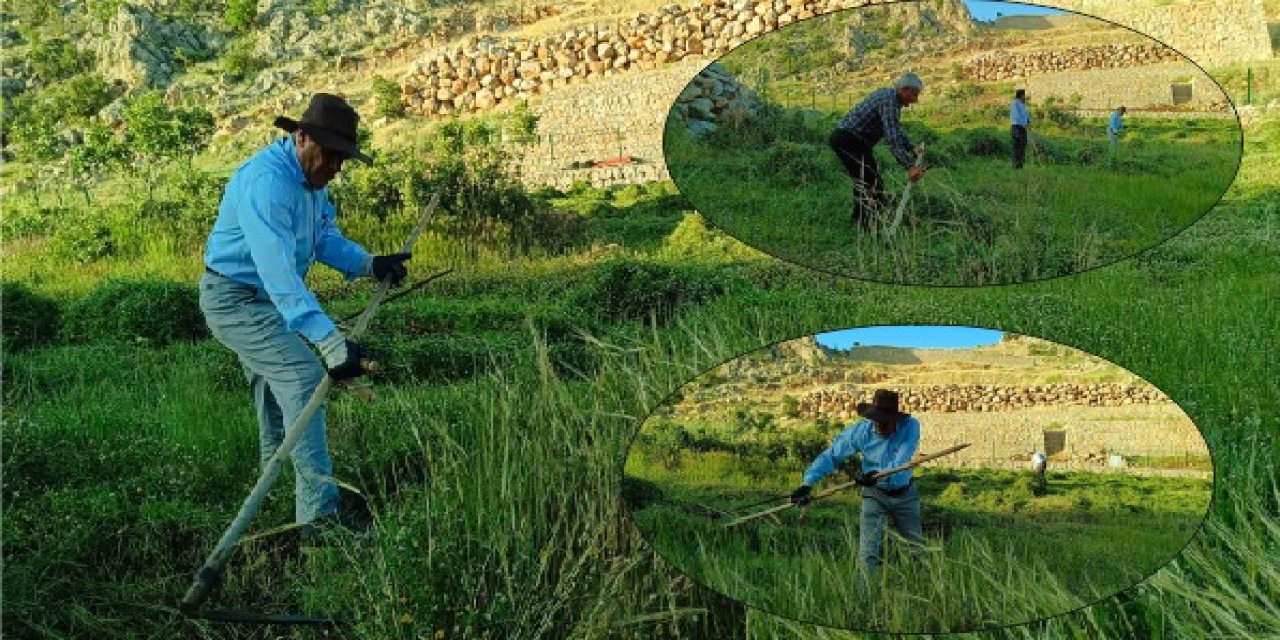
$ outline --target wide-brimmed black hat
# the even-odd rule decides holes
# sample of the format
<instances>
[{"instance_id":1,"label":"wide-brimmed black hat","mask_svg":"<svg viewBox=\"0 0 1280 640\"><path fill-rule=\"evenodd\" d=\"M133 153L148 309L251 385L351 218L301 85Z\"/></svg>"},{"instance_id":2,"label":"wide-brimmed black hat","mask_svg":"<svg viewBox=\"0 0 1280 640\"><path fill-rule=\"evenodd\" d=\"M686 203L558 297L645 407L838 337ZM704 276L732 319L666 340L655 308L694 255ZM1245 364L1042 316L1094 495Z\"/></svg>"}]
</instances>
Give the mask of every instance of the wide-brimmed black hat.
<instances>
[{"instance_id":1,"label":"wide-brimmed black hat","mask_svg":"<svg viewBox=\"0 0 1280 640\"><path fill-rule=\"evenodd\" d=\"M899 411L899 393L883 389L877 389L874 394L871 403L857 403L856 410L859 415L879 423L895 424L901 419L909 416L909 414Z\"/></svg>"},{"instance_id":2,"label":"wide-brimmed black hat","mask_svg":"<svg viewBox=\"0 0 1280 640\"><path fill-rule=\"evenodd\" d=\"M343 98L331 94L317 93L312 96L310 103L300 119L296 120L283 116L276 117L274 125L292 133L300 127L311 137L325 149L339 152L372 165L372 159L358 150L357 135L359 115Z\"/></svg>"}]
</instances>

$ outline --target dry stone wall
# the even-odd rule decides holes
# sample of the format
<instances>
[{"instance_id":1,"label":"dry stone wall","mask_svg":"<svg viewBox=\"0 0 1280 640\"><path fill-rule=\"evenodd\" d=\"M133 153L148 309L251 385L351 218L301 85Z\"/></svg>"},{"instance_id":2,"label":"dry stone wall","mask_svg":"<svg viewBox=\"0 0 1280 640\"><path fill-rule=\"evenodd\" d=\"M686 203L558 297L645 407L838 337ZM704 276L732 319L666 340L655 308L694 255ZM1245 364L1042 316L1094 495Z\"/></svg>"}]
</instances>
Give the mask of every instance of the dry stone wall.
<instances>
[{"instance_id":1,"label":"dry stone wall","mask_svg":"<svg viewBox=\"0 0 1280 640\"><path fill-rule=\"evenodd\" d=\"M1129 384L1090 384L1059 383L1017 387L994 385L956 385L908 387L899 389L902 410L913 413L998 412L1037 407L1076 405L1095 407L1114 407L1138 404L1151 405L1172 405L1171 400L1157 389L1149 385ZM823 389L798 398L798 412L801 417L855 418L857 403L870 401L871 391L856 392L839 389Z\"/></svg>"},{"instance_id":2,"label":"dry stone wall","mask_svg":"<svg viewBox=\"0 0 1280 640\"><path fill-rule=\"evenodd\" d=\"M943 466L1029 468L1030 453L1046 450L1046 432L1056 433L1062 449L1050 455L1050 469L1111 468L1117 463L1128 466L1124 459L1139 456L1183 456L1202 459L1210 454L1199 430L1174 406L1132 405L1121 408L1075 407L1038 408L995 414L977 414L921 415L921 437L919 451L927 453L963 443L972 445L936 464Z\"/></svg>"},{"instance_id":3,"label":"dry stone wall","mask_svg":"<svg viewBox=\"0 0 1280 640\"><path fill-rule=\"evenodd\" d=\"M1044 0L1041 4L1080 12L1115 22L1157 39L1178 50L1202 66L1211 66L1270 59L1272 54L1263 0Z\"/></svg>"},{"instance_id":4,"label":"dry stone wall","mask_svg":"<svg viewBox=\"0 0 1280 640\"><path fill-rule=\"evenodd\" d=\"M600 186L668 178L661 154L661 138L668 106L707 61L760 34L803 19L843 9L885 3L889 0L703 0L688 6L669 4L652 14L640 14L612 25L588 25L536 40L517 40L475 35L455 47L430 52L415 62L410 73L401 80L403 101L409 111L427 115L448 115L480 111L536 96L546 96L547 104L534 110L540 117L538 146L521 152L522 180L528 185L568 186L579 179ZM1121 12L1124 3L1112 0L1109 9L1090 13L1139 29L1189 54L1203 50L1188 46L1195 38L1177 36L1183 20L1199 25L1203 19L1181 13L1160 13L1150 6ZM1071 88L1074 79L1058 81L1051 89L1036 79L1070 75L1071 71L1028 77L1028 87L1040 95L1082 93ZM1121 52L1115 55L1134 64L1146 63L1147 51ZM1134 104L1166 104L1172 101L1152 93ZM1221 15L1216 7L1212 12L1222 24L1239 25L1238 17ZM1162 92L1164 83L1179 79L1172 77L1157 81L1151 91ZM1131 95L1131 82L1115 95ZM1070 9L1071 0L1054 3ZM1090 67L1090 75L1108 72ZM1125 85L1124 77L1116 77L1115 85ZM1196 96L1209 93L1196 85ZM1112 105L1081 105L1103 109ZM565 98L551 97L567 91Z\"/></svg>"},{"instance_id":5,"label":"dry stone wall","mask_svg":"<svg viewBox=\"0 0 1280 640\"><path fill-rule=\"evenodd\" d=\"M1130 109L1147 110L1177 106L1194 109L1199 113L1215 112L1225 116L1231 115L1230 105L1220 87L1208 76L1184 62L1155 64L1131 69L1112 69L1089 71L1075 71L1027 78L1022 84L1027 90L1033 102L1051 95L1067 98L1073 95L1083 96L1079 105L1082 116L1091 110L1101 110L1104 116L1112 109L1122 104ZM1174 85L1190 87L1190 99L1181 103L1174 96Z\"/></svg>"},{"instance_id":6,"label":"dry stone wall","mask_svg":"<svg viewBox=\"0 0 1280 640\"><path fill-rule=\"evenodd\" d=\"M963 65L963 73L968 79L989 82L1068 71L1130 67L1157 63L1182 61L1183 57L1169 47L1151 44L1109 44L1079 47L1070 47L1062 50L1028 53L1013 53L1006 51L997 51L973 58Z\"/></svg>"},{"instance_id":7,"label":"dry stone wall","mask_svg":"<svg viewBox=\"0 0 1280 640\"><path fill-rule=\"evenodd\" d=\"M764 104L754 90L739 83L718 63L713 63L698 73L693 79L677 96L669 113L676 121L684 123L687 129L696 135L708 134L721 124L748 121L758 116Z\"/></svg>"},{"instance_id":8,"label":"dry stone wall","mask_svg":"<svg viewBox=\"0 0 1280 640\"><path fill-rule=\"evenodd\" d=\"M510 100L524 99L575 83L606 78L629 71L650 70L691 57L716 58L753 37L799 20L834 11L886 2L882 0L703 0L698 4L683 6L670 3L652 15L643 13L612 26L598 25L576 29L536 40L506 40L490 36L471 38L459 46L426 54L402 81L403 99L409 111L433 116L484 110Z\"/></svg>"},{"instance_id":9,"label":"dry stone wall","mask_svg":"<svg viewBox=\"0 0 1280 640\"><path fill-rule=\"evenodd\" d=\"M580 180L601 187L619 184L639 183L669 179L662 151L662 131L670 101L702 67L704 61L685 61L661 70L634 73L619 77L615 82L572 86L548 95L531 107L538 120L537 140L534 144L512 153L521 181L528 186L550 185L563 189Z\"/></svg>"}]
</instances>

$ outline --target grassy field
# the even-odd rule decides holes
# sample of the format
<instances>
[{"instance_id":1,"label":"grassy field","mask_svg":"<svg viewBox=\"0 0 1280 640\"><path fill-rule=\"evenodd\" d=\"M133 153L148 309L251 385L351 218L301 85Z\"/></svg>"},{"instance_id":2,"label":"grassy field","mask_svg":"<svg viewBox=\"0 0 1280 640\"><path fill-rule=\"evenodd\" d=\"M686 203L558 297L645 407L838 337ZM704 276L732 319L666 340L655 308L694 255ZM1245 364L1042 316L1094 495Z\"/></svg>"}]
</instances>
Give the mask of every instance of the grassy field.
<instances>
[{"instance_id":1,"label":"grassy field","mask_svg":"<svg viewBox=\"0 0 1280 640\"><path fill-rule=\"evenodd\" d=\"M680 189L707 219L743 242L782 259L833 274L889 283L955 286L1003 284L1045 279L1085 271L1136 255L1181 231L1215 205L1236 175L1240 152L1239 126L1233 118L1162 120L1131 110L1120 152L1110 153L1103 119L1078 117L1071 108L1078 96L1035 95L1029 105L1034 122L1024 170L1012 169L1008 109L1015 81L975 83L964 76L962 64L980 52L1049 48L1062 51L1081 37L1091 42L1137 42L1142 36L1097 20L1050 31L982 30L958 42L952 25L913 22L890 11L870 8L833 14L792 25L731 51L717 62L762 99L767 108L755 121L729 120L701 138L688 134L677 120L670 123L663 142L669 170ZM931 172L913 188L891 241L885 237L905 192L906 173L882 144L876 150L887 196L870 234L851 224L852 182L826 141L847 110L908 68L928 78L919 103L901 112L909 139L926 147L923 163ZM1187 62L1186 73L1197 77L1204 72Z\"/></svg>"},{"instance_id":2,"label":"grassy field","mask_svg":"<svg viewBox=\"0 0 1280 640\"><path fill-rule=\"evenodd\" d=\"M930 468L917 473L928 552L917 558L896 549L885 571L868 586L858 582L858 493L839 493L810 507L724 529L725 522L781 504L796 485L807 461L702 450L694 443L674 461L670 453L652 446L642 433L627 460L624 492L639 528L657 552L702 584L763 611L830 626L897 633L958 632L1022 623L1076 609L1116 593L1144 579L1180 551L1195 533L1207 509L1212 483L1209 479L1145 478L1083 472L1050 473L1047 492L1036 493L1031 472ZM819 490L846 480L830 478Z\"/></svg>"},{"instance_id":3,"label":"grassy field","mask_svg":"<svg viewBox=\"0 0 1280 640\"><path fill-rule=\"evenodd\" d=\"M1008 129L993 122L915 131L913 142L925 142L929 174L914 187L893 240L886 243L883 233L890 227L906 184L905 172L884 148L876 150L888 199L876 217L875 233L862 232L850 222L853 184L824 139L844 113L817 113L779 107L774 115L737 131L723 128L701 140L669 128L666 140L668 165L676 184L710 221L740 240L785 260L835 274L885 282L954 286L999 284L1043 279L1084 271L1135 255L1182 230L1216 204L1235 172L1239 153L1232 121L1130 121L1131 131L1120 154L1110 157L1101 122L1086 121L1068 128L1038 127L1024 170L1010 167Z\"/></svg>"},{"instance_id":4,"label":"grassy field","mask_svg":"<svg viewBox=\"0 0 1280 640\"><path fill-rule=\"evenodd\" d=\"M352 622L328 638L702 638L837 637L837 633L753 612L692 581L646 545L619 499L626 449L643 417L685 382L713 365L764 344L827 329L890 322L994 327L1069 344L1118 364L1166 391L1203 430L1218 468L1215 498L1203 528L1183 554L1134 588L1048 621L976 634L981 638L1180 637L1262 637L1280 627L1280 566L1274 544L1280 531L1280 448L1273 421L1280 408L1275 342L1280 314L1279 122L1270 118L1248 126L1243 170L1224 200L1185 232L1136 258L1071 278L986 289L924 289L888 287L836 278L760 257L679 209L632 207L634 201L657 202L667 187L625 198L587 193L575 199L613 203L587 230L627 244L526 252L467 246L447 225L435 230L411 265L414 277L451 265L459 272L427 290L386 306L373 329L389 374L374 381L381 399L368 406L342 395L331 405L330 438L338 477L363 492L379 525L374 539L299 558L262 543L233 557L217 607L332 615ZM189 308L199 270L199 243L174 223L150 222L109 255L81 263L65 255L59 228L128 203L103 199L86 209L67 196L67 210L41 213L40 228L15 236L6 225L3 278L54 304L52 317L6 287L4 300L3 609L6 635L22 638L324 637L320 631L261 630L184 620L174 605L257 477L250 402L233 357L198 330ZM382 251L400 240L414 211L395 209L382 224L368 211L344 217L350 236ZM318 268L312 284L335 317L355 312L368 297L367 283L347 284ZM277 488L252 528L255 533L291 520L292 501L287 481ZM5 224L32 211L19 197L4 199ZM56 335L27 346L22 326ZM130 278L123 290L104 281L110 276ZM111 319L82 332L91 317Z\"/></svg>"}]
</instances>

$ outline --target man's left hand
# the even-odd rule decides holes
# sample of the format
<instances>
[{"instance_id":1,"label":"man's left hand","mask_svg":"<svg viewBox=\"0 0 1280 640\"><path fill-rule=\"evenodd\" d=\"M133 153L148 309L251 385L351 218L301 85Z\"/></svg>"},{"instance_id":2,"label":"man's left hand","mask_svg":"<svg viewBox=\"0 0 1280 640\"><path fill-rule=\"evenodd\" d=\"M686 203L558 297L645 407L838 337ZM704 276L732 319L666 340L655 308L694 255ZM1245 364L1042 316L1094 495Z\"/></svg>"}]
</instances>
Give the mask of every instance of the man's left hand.
<instances>
[{"instance_id":1,"label":"man's left hand","mask_svg":"<svg viewBox=\"0 0 1280 640\"><path fill-rule=\"evenodd\" d=\"M862 473L860 472L855 476L854 481L861 486L872 486L876 484L878 477L876 473Z\"/></svg>"},{"instance_id":2,"label":"man's left hand","mask_svg":"<svg viewBox=\"0 0 1280 640\"><path fill-rule=\"evenodd\" d=\"M404 262L411 258L411 253L398 253L389 255L375 256L372 261L372 276L380 282L386 280L390 275L390 284L394 287L399 286L407 275L407 268Z\"/></svg>"}]
</instances>

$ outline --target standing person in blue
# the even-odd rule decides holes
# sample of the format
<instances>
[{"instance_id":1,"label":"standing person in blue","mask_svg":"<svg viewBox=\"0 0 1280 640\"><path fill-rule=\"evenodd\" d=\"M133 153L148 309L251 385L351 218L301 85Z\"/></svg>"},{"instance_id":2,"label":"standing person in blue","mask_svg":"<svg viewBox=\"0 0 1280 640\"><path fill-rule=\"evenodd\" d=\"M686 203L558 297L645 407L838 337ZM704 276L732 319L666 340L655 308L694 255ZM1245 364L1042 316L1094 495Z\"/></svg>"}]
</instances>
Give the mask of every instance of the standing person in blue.
<instances>
[{"instance_id":1,"label":"standing person in blue","mask_svg":"<svg viewBox=\"0 0 1280 640\"><path fill-rule=\"evenodd\" d=\"M864 230L870 229L875 213L886 204L882 179L872 149L882 138L886 141L895 158L907 172L909 181L917 181L925 175L925 168L916 165L913 153L916 149L901 129L899 116L901 109L917 102L924 85L915 73L906 73L895 82L893 88L879 88L849 111L829 137L829 144L853 181L853 207L851 222Z\"/></svg>"},{"instance_id":2,"label":"standing person in blue","mask_svg":"<svg viewBox=\"0 0 1280 640\"><path fill-rule=\"evenodd\" d=\"M1010 114L1013 158L1013 168L1020 169L1024 166L1025 153L1028 142L1028 129L1030 122L1030 115L1026 103L1025 89L1016 89L1015 98L1010 107Z\"/></svg>"},{"instance_id":3,"label":"standing person in blue","mask_svg":"<svg viewBox=\"0 0 1280 640\"><path fill-rule=\"evenodd\" d=\"M874 576L883 562L883 542L886 520L892 520L899 534L918 549L923 543L919 494L910 469L880 477L879 471L908 463L916 454L920 436L920 426L917 419L899 410L899 397L896 392L881 389L875 391L871 403L859 403L855 409L864 419L856 422L837 436L830 447L818 455L803 476L803 484L791 493L791 502L800 506L808 505L812 498L812 487L849 457L861 453L860 471L854 479L862 488L859 547L859 555L867 577Z\"/></svg>"},{"instance_id":4,"label":"standing person in blue","mask_svg":"<svg viewBox=\"0 0 1280 640\"><path fill-rule=\"evenodd\" d=\"M367 356L359 344L344 337L303 281L314 261L339 270L348 280L367 275L398 284L407 274L408 253L375 256L340 233L326 187L350 157L371 165L372 160L357 148L358 113L343 99L330 94L315 94L299 120L279 116L274 123L291 134L277 140L241 164L227 185L204 254L205 272L200 282L200 305L213 336L238 356L252 391L260 434L260 462L266 464L284 438L284 431L300 413L326 374L339 381L365 375ZM326 439L325 411L322 407L311 419L290 455L295 469L295 516L306 540L337 522L338 496ZM319 351L324 363L307 347L308 342Z\"/></svg>"},{"instance_id":5,"label":"standing person in blue","mask_svg":"<svg viewBox=\"0 0 1280 640\"><path fill-rule=\"evenodd\" d=\"M1109 120L1107 129L1111 152L1114 156L1118 149L1119 139L1122 134L1124 127L1122 119L1127 111L1123 105L1111 113Z\"/></svg>"}]
</instances>

